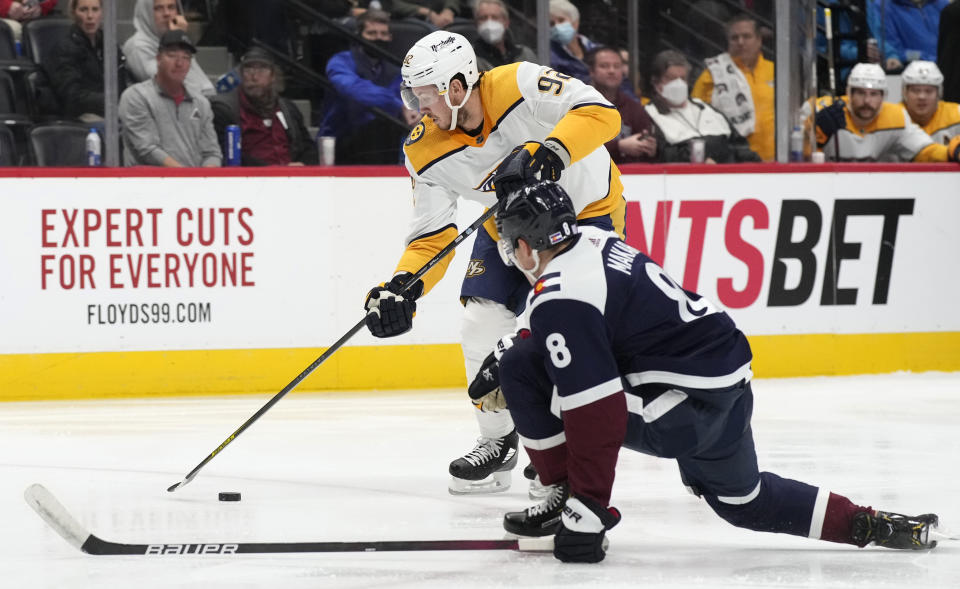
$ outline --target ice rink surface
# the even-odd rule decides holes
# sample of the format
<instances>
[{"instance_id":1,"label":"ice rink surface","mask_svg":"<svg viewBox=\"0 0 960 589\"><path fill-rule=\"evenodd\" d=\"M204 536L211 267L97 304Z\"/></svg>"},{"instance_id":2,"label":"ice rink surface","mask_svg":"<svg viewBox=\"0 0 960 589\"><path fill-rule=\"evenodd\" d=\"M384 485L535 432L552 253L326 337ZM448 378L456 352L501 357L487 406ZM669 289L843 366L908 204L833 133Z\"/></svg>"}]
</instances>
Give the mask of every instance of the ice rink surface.
<instances>
[{"instance_id":1,"label":"ice rink surface","mask_svg":"<svg viewBox=\"0 0 960 589\"><path fill-rule=\"evenodd\" d=\"M22 493L30 483L41 482L92 532L107 540L132 543L502 539L501 514L530 505L519 468L509 492L477 497L454 497L446 491L448 461L472 447L476 428L464 393L456 391L411 391L391 393L290 394L218 456L191 483L174 493L166 492L270 397L264 396L0 404L0 586L7 588L154 587L252 588L373 587L687 587L960 587L960 541L946 541L929 553L868 549L737 529L717 518L705 503L684 491L674 462L622 451L612 500L625 518L611 533L607 559L599 565L562 565L549 555L500 551L201 556L88 556L66 543L27 506ZM754 426L761 469L829 488L863 504L908 514L938 512L944 527L960 530L960 372L756 381ZM241 491L241 503L219 503L218 491Z\"/></svg>"}]
</instances>

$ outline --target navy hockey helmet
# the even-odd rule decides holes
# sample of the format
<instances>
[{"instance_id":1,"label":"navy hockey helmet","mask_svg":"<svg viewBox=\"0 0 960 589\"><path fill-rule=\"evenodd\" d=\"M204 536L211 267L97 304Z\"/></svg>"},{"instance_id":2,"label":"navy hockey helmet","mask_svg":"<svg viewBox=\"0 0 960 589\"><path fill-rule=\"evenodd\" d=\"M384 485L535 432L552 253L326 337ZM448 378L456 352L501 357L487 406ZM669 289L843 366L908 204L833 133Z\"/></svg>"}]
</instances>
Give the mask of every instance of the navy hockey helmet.
<instances>
[{"instance_id":1,"label":"navy hockey helmet","mask_svg":"<svg viewBox=\"0 0 960 589\"><path fill-rule=\"evenodd\" d=\"M524 187L506 197L496 217L496 227L501 238L499 245L502 257L506 260L511 257L519 239L523 239L534 251L546 250L570 239L578 233L574 206L569 196L561 186L551 181L542 181Z\"/></svg>"}]
</instances>

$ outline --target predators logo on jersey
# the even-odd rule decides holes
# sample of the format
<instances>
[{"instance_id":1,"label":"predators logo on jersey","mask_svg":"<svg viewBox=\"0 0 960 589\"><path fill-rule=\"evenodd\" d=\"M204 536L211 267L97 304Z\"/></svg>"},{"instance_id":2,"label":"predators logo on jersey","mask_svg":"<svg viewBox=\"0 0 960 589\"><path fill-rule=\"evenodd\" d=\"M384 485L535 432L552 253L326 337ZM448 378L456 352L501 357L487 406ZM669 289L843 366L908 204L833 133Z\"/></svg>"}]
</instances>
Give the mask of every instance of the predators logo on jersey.
<instances>
[{"instance_id":1,"label":"predators logo on jersey","mask_svg":"<svg viewBox=\"0 0 960 589\"><path fill-rule=\"evenodd\" d=\"M468 264L466 272L466 278L470 278L474 277L479 276L485 273L486 269L484 265L484 261L481 259L471 259Z\"/></svg>"},{"instance_id":2,"label":"predators logo on jersey","mask_svg":"<svg viewBox=\"0 0 960 589\"><path fill-rule=\"evenodd\" d=\"M495 174L495 169L486 176L481 184L474 189L480 192L494 192L495 190L494 178Z\"/></svg>"}]
</instances>

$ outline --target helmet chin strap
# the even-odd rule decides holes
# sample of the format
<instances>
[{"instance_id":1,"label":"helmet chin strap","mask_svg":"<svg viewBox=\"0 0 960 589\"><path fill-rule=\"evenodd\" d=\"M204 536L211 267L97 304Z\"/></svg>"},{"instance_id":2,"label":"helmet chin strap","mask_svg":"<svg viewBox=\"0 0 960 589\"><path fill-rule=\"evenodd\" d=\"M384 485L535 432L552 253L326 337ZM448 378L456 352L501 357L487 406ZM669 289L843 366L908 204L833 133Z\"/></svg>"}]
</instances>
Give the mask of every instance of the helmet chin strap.
<instances>
[{"instance_id":1,"label":"helmet chin strap","mask_svg":"<svg viewBox=\"0 0 960 589\"><path fill-rule=\"evenodd\" d=\"M531 256L534 260L535 263L532 269L526 269L521 266L518 261L515 260L515 266L520 269L532 284L537 280L536 274L540 268L540 259L538 250L531 249Z\"/></svg>"},{"instance_id":2,"label":"helmet chin strap","mask_svg":"<svg viewBox=\"0 0 960 589\"><path fill-rule=\"evenodd\" d=\"M455 106L451 103L449 91L443 96L447 105L451 110L451 119L450 124L447 130L452 131L456 129L457 123L458 112L466 103L472 92L472 87L468 87L465 96L459 105Z\"/></svg>"}]
</instances>

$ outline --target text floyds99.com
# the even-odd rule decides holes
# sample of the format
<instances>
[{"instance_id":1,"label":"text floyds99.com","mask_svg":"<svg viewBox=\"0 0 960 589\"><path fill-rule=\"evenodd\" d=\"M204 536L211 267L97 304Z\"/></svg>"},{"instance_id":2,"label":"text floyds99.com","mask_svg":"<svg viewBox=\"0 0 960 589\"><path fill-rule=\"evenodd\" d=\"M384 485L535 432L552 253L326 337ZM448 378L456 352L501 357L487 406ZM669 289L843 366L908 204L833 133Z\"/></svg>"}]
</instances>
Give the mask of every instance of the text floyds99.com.
<instances>
[{"instance_id":1,"label":"text floyds99.com","mask_svg":"<svg viewBox=\"0 0 960 589\"><path fill-rule=\"evenodd\" d=\"M212 321L211 310L211 302L198 302L184 303L146 303L124 304L87 304L86 309L87 321L88 325L171 324L190 323L208 323Z\"/></svg>"}]
</instances>

